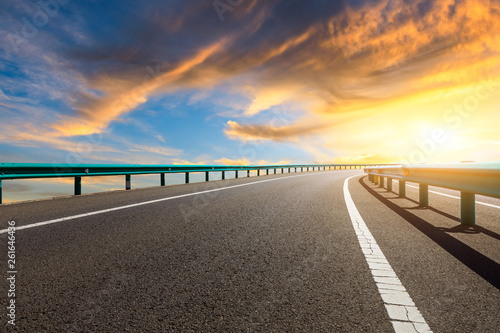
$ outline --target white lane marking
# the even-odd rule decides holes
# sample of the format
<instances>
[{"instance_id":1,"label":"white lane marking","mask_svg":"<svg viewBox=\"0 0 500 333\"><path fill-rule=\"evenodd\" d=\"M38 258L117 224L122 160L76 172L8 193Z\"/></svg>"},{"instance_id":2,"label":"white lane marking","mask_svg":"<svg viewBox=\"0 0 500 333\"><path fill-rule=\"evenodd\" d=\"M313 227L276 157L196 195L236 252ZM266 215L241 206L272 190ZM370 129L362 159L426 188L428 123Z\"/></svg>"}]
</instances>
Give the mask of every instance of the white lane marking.
<instances>
[{"instance_id":1,"label":"white lane marking","mask_svg":"<svg viewBox=\"0 0 500 333\"><path fill-rule=\"evenodd\" d=\"M256 181L250 183L235 185L214 189L191 193L153 200L126 205L92 212L75 215L51 220L16 227L16 230L20 230L61 222L84 217L115 211L123 209L130 208L170 200L206 193L224 190L234 188L256 184L290 178L315 175L318 175L318 173L313 173L311 174L303 174L270 179L266 180ZM0 230L0 234L6 233L9 230L7 229Z\"/></svg>"},{"instance_id":2,"label":"white lane marking","mask_svg":"<svg viewBox=\"0 0 500 333\"><path fill-rule=\"evenodd\" d=\"M439 195L440 195L457 199L461 199L460 197L443 193L435 191L430 190L428 191ZM495 205L482 202L478 201L475 202L478 204L500 209L500 206ZM406 186L414 188L419 189L417 186L409 185L407 184ZM399 183L398 181L395 182Z\"/></svg>"},{"instance_id":3,"label":"white lane marking","mask_svg":"<svg viewBox=\"0 0 500 333\"><path fill-rule=\"evenodd\" d=\"M430 328L409 295L377 244L356 207L353 201L348 188L348 180L356 176L351 176L345 180L343 189L346 205L361 248L377 286L394 329L396 333L414 333L432 332Z\"/></svg>"}]
</instances>

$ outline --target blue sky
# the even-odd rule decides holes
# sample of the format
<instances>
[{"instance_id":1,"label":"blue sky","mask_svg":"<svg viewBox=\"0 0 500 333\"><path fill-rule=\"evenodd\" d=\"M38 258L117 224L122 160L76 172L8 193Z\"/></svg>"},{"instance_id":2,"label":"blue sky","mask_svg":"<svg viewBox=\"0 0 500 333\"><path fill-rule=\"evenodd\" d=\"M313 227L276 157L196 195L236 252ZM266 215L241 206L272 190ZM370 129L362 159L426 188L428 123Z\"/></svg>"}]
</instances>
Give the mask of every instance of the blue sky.
<instances>
[{"instance_id":1,"label":"blue sky","mask_svg":"<svg viewBox=\"0 0 500 333\"><path fill-rule=\"evenodd\" d=\"M188 164L254 164L352 162L450 162L462 160L488 161L500 159L499 115L500 57L500 4L496 1L360 0L354 1L238 0L99 1L44 0L40 1L2 1L0 29L0 157L3 162ZM434 140L433 133L441 132L445 140Z\"/></svg>"},{"instance_id":2,"label":"blue sky","mask_svg":"<svg viewBox=\"0 0 500 333\"><path fill-rule=\"evenodd\" d=\"M240 118L244 109L252 103L252 97L246 92L239 92L232 88L231 80L218 79L215 83L194 82L182 83L148 93L140 103L135 103L120 114L101 121L97 119L82 133L67 127L71 120L86 120L90 107L98 107L98 99L112 94L114 83L125 86L116 89L140 88L145 80L155 80L204 47L225 36L227 31L253 19L252 15L237 23L235 17L250 6L242 2L239 8L223 13L224 21L220 20L213 3L207 1L115 2L45 1L43 6L33 0L6 4L7 17L2 21L1 78L0 89L2 120L8 124L1 147L2 160L14 162L71 162L190 163L215 163L221 159L241 160L258 163L271 163L283 161L308 161L314 157L286 142L259 142L263 147L257 149L251 161L241 153L256 145L228 138L224 131L228 122ZM270 106L265 114L259 114L252 117L255 123L279 122L284 124L298 115L286 112L286 104ZM248 38L253 44L266 39L266 34L257 34ZM244 75L252 75L251 71L234 80L245 80ZM185 76L174 81L191 80ZM106 110L99 116L106 118ZM63 126L54 131L56 125Z\"/></svg>"}]
</instances>

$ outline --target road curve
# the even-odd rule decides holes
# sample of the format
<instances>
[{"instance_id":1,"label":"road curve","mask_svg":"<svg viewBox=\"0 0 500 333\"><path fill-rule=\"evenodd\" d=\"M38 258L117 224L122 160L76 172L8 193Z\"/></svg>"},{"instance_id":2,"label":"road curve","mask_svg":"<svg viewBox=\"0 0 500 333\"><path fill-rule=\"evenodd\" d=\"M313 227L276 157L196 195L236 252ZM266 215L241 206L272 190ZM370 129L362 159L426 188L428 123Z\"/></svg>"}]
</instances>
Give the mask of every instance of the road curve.
<instances>
[{"instance_id":1,"label":"road curve","mask_svg":"<svg viewBox=\"0 0 500 333\"><path fill-rule=\"evenodd\" d=\"M396 199L397 195L372 185L359 170L343 170L265 176L89 195L0 206L1 229L7 228L7 221L15 219L17 227L30 227L16 231L17 270L16 289L16 327L8 326L8 330L23 332L101 331L105 332L192 331L267 332L272 331L391 332L394 328L354 228L345 200L343 188L346 178L357 175L349 180L348 188L353 202L394 272L433 332L495 332L500 325L500 268L500 236L499 210L488 206L477 207L478 227L470 230L457 229L456 199L430 194L432 209L415 208L412 189L408 189L409 199ZM2 233L0 239L6 245L8 234ZM7 262L6 251L2 251L2 262ZM7 284L3 284L2 294L7 295ZM5 309L8 299L4 295L3 304ZM32 224L57 220L49 224ZM6 267L0 272L6 278Z\"/></svg>"}]
</instances>

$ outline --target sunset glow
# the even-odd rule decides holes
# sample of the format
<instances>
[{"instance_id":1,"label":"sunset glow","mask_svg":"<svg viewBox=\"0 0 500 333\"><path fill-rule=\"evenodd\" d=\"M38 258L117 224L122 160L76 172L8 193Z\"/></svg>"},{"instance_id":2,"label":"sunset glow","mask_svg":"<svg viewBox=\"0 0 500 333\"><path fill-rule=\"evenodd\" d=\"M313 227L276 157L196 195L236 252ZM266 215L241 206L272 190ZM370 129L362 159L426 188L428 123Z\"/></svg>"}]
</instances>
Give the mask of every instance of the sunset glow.
<instances>
[{"instance_id":1,"label":"sunset glow","mask_svg":"<svg viewBox=\"0 0 500 333\"><path fill-rule=\"evenodd\" d=\"M354 162L358 163L409 162L500 161L500 3L495 0L391 1L267 1L243 0L221 14L211 1L98 2L54 1L46 8L31 1L16 1L3 5L0 57L0 153L3 162L140 163L242 164Z\"/></svg>"}]
</instances>

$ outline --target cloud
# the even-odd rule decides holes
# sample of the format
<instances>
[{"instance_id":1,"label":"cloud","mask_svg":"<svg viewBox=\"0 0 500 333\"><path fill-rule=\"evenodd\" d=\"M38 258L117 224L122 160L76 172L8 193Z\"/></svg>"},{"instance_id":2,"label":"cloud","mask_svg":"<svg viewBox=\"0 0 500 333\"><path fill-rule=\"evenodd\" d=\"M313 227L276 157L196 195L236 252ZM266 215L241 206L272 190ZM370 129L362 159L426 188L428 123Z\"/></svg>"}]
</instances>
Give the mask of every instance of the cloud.
<instances>
[{"instance_id":1,"label":"cloud","mask_svg":"<svg viewBox=\"0 0 500 333\"><path fill-rule=\"evenodd\" d=\"M215 162L222 165L252 165L252 164L247 158L243 157L244 158L233 160L235 159L223 158L213 161Z\"/></svg>"},{"instance_id":2,"label":"cloud","mask_svg":"<svg viewBox=\"0 0 500 333\"><path fill-rule=\"evenodd\" d=\"M281 126L261 125L242 125L233 121L228 121L225 129L224 130L225 134L230 138L239 139L243 141L258 140L265 139L263 140L283 141L288 140L293 141L297 141L299 137L307 134L311 134L331 127L333 125L327 124L310 124L312 125L298 124Z\"/></svg>"},{"instance_id":3,"label":"cloud","mask_svg":"<svg viewBox=\"0 0 500 333\"><path fill-rule=\"evenodd\" d=\"M138 82L123 82L123 80L107 77L101 77L95 80L94 84L100 87L110 86L109 91L104 92L104 97L88 99L87 103L81 106L78 111L81 117L64 116L59 123L52 126L61 136L87 135L101 132L108 126L110 122L117 119L122 115L132 110L147 101L148 97L160 88L170 85L181 79L185 74L198 65L202 63L209 57L221 49L224 42L221 41L198 51L194 56L182 62L176 67L169 71L155 77L151 76L146 76L142 83Z\"/></svg>"},{"instance_id":4,"label":"cloud","mask_svg":"<svg viewBox=\"0 0 500 333\"><path fill-rule=\"evenodd\" d=\"M59 111L43 122L45 128L31 133L27 127L3 136L8 142L32 146L36 142L63 149L65 144L72 146L72 137L108 131L111 123L123 120L124 115L134 111L143 112L142 106L163 94L190 93L191 101L227 107L222 111L214 110L213 114L224 118L224 134L230 139L249 141L267 140L292 143L315 157L342 156L354 159L370 155L390 159L402 154L419 138L414 124L423 118L438 126L444 112L453 104L470 96L466 89L486 77L500 78L500 4L493 0L478 1L472 0L415 1L395 0L365 1L249 1L227 14L221 23L210 1L170 1L168 8L159 0L141 4L130 1L99 3L71 2L64 12L38 33L38 38L30 40L20 61L9 50L0 54L12 73L22 73L23 78L6 78L0 92L12 102L12 95L21 96L23 92L8 90L9 86L22 85L25 92L33 81L33 105L48 94L52 103L59 102ZM18 18L37 10L32 3L24 2L7 7L8 17L0 26L1 32L20 31L22 23ZM143 147L144 154L160 161L182 158L184 151L158 147ZM281 116L269 116L273 108L284 105L293 105ZM474 114L491 117L493 106L477 108ZM406 145L391 142L390 136L406 137ZM377 149L383 145L392 149L390 153L382 153ZM152 131L150 135L162 142L163 137ZM468 125L485 126L468 118ZM495 133L481 139L493 142ZM193 125L192 135L199 130Z\"/></svg>"},{"instance_id":5,"label":"cloud","mask_svg":"<svg viewBox=\"0 0 500 333\"><path fill-rule=\"evenodd\" d=\"M138 145L134 145L128 150L135 152L146 152L167 156L173 156L178 155L182 153L182 150L170 148L168 147L154 146Z\"/></svg>"},{"instance_id":6,"label":"cloud","mask_svg":"<svg viewBox=\"0 0 500 333\"><path fill-rule=\"evenodd\" d=\"M464 1L456 2L451 0L432 3L425 1L416 2L396 1L367 2L361 6L351 7L330 18L323 28L319 24L310 29L300 48L295 49L277 62L262 65L258 87L253 89L253 101L244 114L252 116L275 105L292 100L303 105L303 116L294 123L279 127L257 124L240 124L230 120L224 131L229 138L247 140L297 141L297 137L320 132L329 135L327 130L339 131L338 123L352 123L368 116L373 117L375 110L390 110L396 104L421 103L423 96L439 95L446 89L454 89L473 84L489 73L494 73L494 78L500 76L499 35L495 32L500 30L500 3L492 1ZM436 104L421 114L421 118L435 111ZM307 119L307 125L302 124Z\"/></svg>"},{"instance_id":7,"label":"cloud","mask_svg":"<svg viewBox=\"0 0 500 333\"><path fill-rule=\"evenodd\" d=\"M213 161L221 165L281 165L290 164L291 162L290 160L270 161L264 160L260 160L253 162L249 160L245 157L243 157L239 159L235 159L225 158L226 157Z\"/></svg>"},{"instance_id":8,"label":"cloud","mask_svg":"<svg viewBox=\"0 0 500 333\"><path fill-rule=\"evenodd\" d=\"M154 136L156 137L154 138L156 138L160 141L165 143L166 142L163 136L159 134Z\"/></svg>"},{"instance_id":9,"label":"cloud","mask_svg":"<svg viewBox=\"0 0 500 333\"><path fill-rule=\"evenodd\" d=\"M10 100L10 98L4 94L2 90L0 88L0 101Z\"/></svg>"}]
</instances>

